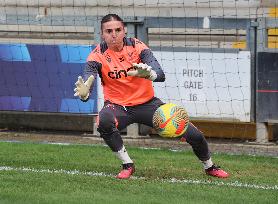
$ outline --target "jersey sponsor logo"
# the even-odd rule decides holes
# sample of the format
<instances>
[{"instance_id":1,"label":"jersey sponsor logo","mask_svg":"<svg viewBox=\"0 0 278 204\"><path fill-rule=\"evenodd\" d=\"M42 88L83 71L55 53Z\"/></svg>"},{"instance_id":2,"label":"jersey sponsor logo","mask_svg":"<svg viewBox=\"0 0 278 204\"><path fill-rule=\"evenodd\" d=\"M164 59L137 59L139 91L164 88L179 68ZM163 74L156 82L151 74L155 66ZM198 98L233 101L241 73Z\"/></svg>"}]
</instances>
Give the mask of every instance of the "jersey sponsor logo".
<instances>
[{"instance_id":1,"label":"jersey sponsor logo","mask_svg":"<svg viewBox=\"0 0 278 204\"><path fill-rule=\"evenodd\" d=\"M127 72L135 68L131 67L126 70L116 70L108 72L108 77L112 79L119 79L123 77L126 77L124 78L128 77ZM116 67L115 67L113 68L118 68Z\"/></svg>"}]
</instances>

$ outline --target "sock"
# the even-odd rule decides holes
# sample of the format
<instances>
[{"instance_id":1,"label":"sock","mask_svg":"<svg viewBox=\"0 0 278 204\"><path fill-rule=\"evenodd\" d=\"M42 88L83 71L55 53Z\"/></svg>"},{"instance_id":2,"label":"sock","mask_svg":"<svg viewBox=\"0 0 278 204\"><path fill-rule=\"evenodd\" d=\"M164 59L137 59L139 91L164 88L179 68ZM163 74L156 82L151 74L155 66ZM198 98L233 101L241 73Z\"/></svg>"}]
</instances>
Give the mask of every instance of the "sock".
<instances>
[{"instance_id":1,"label":"sock","mask_svg":"<svg viewBox=\"0 0 278 204\"><path fill-rule=\"evenodd\" d=\"M211 158L205 161L202 161L204 168L205 169L206 169L210 168L213 164L212 160L211 159Z\"/></svg>"},{"instance_id":2,"label":"sock","mask_svg":"<svg viewBox=\"0 0 278 204\"><path fill-rule=\"evenodd\" d=\"M129 156L126 149L125 150L124 144L122 148L122 149L117 152L115 152L116 156L121 160L123 164L129 163L133 163L133 162Z\"/></svg>"}]
</instances>

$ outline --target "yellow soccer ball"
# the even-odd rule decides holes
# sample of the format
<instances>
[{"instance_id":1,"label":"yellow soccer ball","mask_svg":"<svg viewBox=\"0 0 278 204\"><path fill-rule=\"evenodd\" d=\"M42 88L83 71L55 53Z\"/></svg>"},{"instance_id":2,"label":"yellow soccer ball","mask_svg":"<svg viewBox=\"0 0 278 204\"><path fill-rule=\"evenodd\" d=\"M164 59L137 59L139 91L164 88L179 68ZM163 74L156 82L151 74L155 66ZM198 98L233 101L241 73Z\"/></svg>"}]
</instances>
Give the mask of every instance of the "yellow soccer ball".
<instances>
[{"instance_id":1,"label":"yellow soccer ball","mask_svg":"<svg viewBox=\"0 0 278 204\"><path fill-rule=\"evenodd\" d=\"M168 103L159 107L155 112L153 116L153 125L158 134L163 137L176 137L180 136L185 133L189 123L189 118L186 110L182 107L172 103Z\"/></svg>"}]
</instances>

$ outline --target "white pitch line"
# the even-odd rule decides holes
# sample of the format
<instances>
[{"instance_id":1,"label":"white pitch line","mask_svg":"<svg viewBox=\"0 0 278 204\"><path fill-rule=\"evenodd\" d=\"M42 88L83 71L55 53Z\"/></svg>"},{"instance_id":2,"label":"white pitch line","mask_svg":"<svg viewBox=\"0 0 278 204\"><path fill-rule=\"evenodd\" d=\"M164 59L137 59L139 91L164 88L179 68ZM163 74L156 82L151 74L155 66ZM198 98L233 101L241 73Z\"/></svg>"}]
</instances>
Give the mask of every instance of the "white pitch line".
<instances>
[{"instance_id":1,"label":"white pitch line","mask_svg":"<svg viewBox=\"0 0 278 204\"><path fill-rule=\"evenodd\" d=\"M170 179L155 179L156 181L160 181L166 183L178 183L191 184L200 185L198 184L207 185L222 186L235 187L252 189L273 190L278 190L278 185L262 185L254 184L242 183L238 181L231 182L213 181L204 180L190 179L180 179L172 178ZM87 171L71 170L67 170L59 169L61 170L41 169L37 169L25 167L16 167L4 166L0 166L0 171L21 171L25 172L44 173L57 174L78 175L86 175L90 176L107 177L115 178L115 175L102 172ZM132 176L131 178L136 180L146 179L148 178L142 177L138 177Z\"/></svg>"}]
</instances>

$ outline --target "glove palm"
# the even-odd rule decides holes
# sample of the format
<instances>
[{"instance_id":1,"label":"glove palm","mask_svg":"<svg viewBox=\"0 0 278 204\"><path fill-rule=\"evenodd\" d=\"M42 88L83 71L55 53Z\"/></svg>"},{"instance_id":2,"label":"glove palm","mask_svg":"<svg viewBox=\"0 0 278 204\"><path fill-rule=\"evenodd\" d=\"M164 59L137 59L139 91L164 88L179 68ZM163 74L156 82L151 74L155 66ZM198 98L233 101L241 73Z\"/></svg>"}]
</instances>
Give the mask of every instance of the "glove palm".
<instances>
[{"instance_id":1,"label":"glove palm","mask_svg":"<svg viewBox=\"0 0 278 204\"><path fill-rule=\"evenodd\" d=\"M83 79L80 75L78 78L77 82L75 83L76 87L74 90L75 93L74 96L79 96L80 99L84 100L88 99L89 95L90 89L94 81L94 77L92 74L87 80L85 83Z\"/></svg>"},{"instance_id":2,"label":"glove palm","mask_svg":"<svg viewBox=\"0 0 278 204\"><path fill-rule=\"evenodd\" d=\"M129 76L135 76L137 77L149 79L149 80L154 81L157 77L157 75L155 71L151 69L153 68L152 67L147 65L148 64L138 63L140 64L134 63L133 64L133 68L134 66L135 70L128 71L127 74Z\"/></svg>"}]
</instances>

